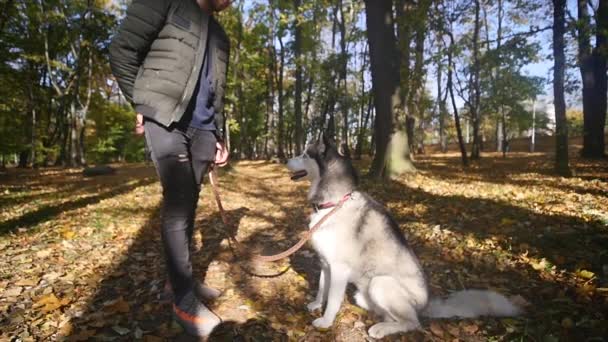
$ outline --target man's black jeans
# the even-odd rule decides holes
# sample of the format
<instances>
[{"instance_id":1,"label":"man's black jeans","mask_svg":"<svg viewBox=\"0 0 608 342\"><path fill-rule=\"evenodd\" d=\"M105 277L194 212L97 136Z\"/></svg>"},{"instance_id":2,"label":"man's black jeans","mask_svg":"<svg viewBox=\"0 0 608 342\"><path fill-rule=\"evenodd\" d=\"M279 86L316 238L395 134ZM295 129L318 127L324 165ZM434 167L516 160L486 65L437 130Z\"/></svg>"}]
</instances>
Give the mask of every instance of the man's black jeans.
<instances>
[{"instance_id":1,"label":"man's black jeans","mask_svg":"<svg viewBox=\"0 0 608 342\"><path fill-rule=\"evenodd\" d=\"M189 249L192 237L196 209L198 201L202 178L214 159L216 150L216 138L213 132L177 124L167 128L153 121L147 120L144 125L146 140L163 189L162 220L162 238L169 277L174 293L174 298L178 300L194 287Z\"/></svg>"}]
</instances>

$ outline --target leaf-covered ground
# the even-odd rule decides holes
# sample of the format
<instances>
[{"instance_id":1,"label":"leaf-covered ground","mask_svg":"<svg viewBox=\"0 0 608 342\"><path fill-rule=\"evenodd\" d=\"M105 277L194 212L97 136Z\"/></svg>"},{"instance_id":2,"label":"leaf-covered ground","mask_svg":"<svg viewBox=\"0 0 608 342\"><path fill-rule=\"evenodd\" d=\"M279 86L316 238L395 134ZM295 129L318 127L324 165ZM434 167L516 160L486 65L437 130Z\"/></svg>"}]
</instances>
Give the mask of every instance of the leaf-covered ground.
<instances>
[{"instance_id":1,"label":"leaf-covered ground","mask_svg":"<svg viewBox=\"0 0 608 342\"><path fill-rule=\"evenodd\" d=\"M576 176L567 180L551 174L551 160L543 154L511 154L506 160L491 154L467 171L461 170L456 154L419 157L419 173L402 177L384 186L364 179L361 188L389 207L423 263L434 296L466 288L492 288L512 297L527 308L525 316L505 319L423 320L423 330L390 337L386 341L476 341L499 340L549 341L604 341L608 333L608 163L575 160ZM46 169L35 171L11 170L0 178L0 340L99 340L192 341L170 318L170 306L162 294L165 280L159 229L160 186L151 165L121 165L116 174L85 179L78 170ZM375 318L346 300L332 330L318 331L309 324L319 313L309 314L305 308L317 287L318 264L309 246L288 259L274 264L261 265L235 260L221 231L224 227L208 186L199 202L193 256L197 276L224 292L212 307L225 321L210 339L246 341L288 340L315 341L365 341ZM310 210L305 202L306 184L291 182L283 166L265 162L240 162L221 176L223 197L231 223L230 231L247 247L266 254L282 251L294 243L305 228ZM252 277L251 272L271 277Z\"/></svg>"}]
</instances>

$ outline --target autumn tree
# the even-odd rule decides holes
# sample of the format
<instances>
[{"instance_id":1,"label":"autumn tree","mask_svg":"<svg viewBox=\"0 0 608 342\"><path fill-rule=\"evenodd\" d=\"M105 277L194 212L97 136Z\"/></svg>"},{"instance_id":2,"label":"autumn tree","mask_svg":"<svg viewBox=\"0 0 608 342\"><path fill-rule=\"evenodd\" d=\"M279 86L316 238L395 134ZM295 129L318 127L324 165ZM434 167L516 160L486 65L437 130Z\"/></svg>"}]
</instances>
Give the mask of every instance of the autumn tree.
<instances>
[{"instance_id":1,"label":"autumn tree","mask_svg":"<svg viewBox=\"0 0 608 342\"><path fill-rule=\"evenodd\" d=\"M592 26L589 11L590 1L577 0L578 18L578 61L582 83L582 93L584 120L583 142L582 157L597 158L605 157L605 137L606 115L608 99L608 77L606 72L607 68L608 48L608 0L599 0L598 7L594 16L596 25ZM595 32L595 47L591 43L592 32Z\"/></svg>"},{"instance_id":2,"label":"autumn tree","mask_svg":"<svg viewBox=\"0 0 608 342\"><path fill-rule=\"evenodd\" d=\"M553 85L556 127L556 145L555 168L558 173L565 176L569 176L570 172L568 154L568 134L566 118L566 108L564 92L564 77L566 64L565 61L565 46L564 39L566 22L565 15L566 0L553 0L553 16L554 20L553 27L553 48L554 66L553 77L554 75Z\"/></svg>"},{"instance_id":3,"label":"autumn tree","mask_svg":"<svg viewBox=\"0 0 608 342\"><path fill-rule=\"evenodd\" d=\"M404 146L407 146L407 138L404 130L393 131L400 124L394 121L397 117L396 112L400 107L400 86L399 63L394 27L392 7L392 0L366 0L366 7L367 31L369 45L374 103L376 109L375 128L374 135L376 142L376 153L370 171L370 176L377 179L382 178L389 178L392 174L404 172L411 169L411 161L404 157Z\"/></svg>"}]
</instances>

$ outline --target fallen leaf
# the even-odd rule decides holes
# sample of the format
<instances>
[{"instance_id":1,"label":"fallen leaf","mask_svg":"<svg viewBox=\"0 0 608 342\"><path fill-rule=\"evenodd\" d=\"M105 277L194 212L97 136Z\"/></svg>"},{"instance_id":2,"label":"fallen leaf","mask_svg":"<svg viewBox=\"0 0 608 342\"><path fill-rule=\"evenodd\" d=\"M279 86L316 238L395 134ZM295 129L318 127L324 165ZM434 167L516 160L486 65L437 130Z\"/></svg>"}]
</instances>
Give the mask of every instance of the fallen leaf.
<instances>
[{"instance_id":1,"label":"fallen leaf","mask_svg":"<svg viewBox=\"0 0 608 342\"><path fill-rule=\"evenodd\" d=\"M67 229L63 229L65 230L62 230L61 234L64 239L69 240L73 239L76 234L73 230Z\"/></svg>"},{"instance_id":2,"label":"fallen leaf","mask_svg":"<svg viewBox=\"0 0 608 342\"><path fill-rule=\"evenodd\" d=\"M455 325L449 324L447 327L447 331L453 336L457 337L460 335L460 331L459 327Z\"/></svg>"},{"instance_id":3,"label":"fallen leaf","mask_svg":"<svg viewBox=\"0 0 608 342\"><path fill-rule=\"evenodd\" d=\"M42 307L41 312L46 313L56 310L69 303L69 300L65 299L62 301L57 298L53 292L40 298L35 302L34 307Z\"/></svg>"},{"instance_id":4,"label":"fallen leaf","mask_svg":"<svg viewBox=\"0 0 608 342\"><path fill-rule=\"evenodd\" d=\"M126 313L130 312L130 306L128 302L126 301L121 297L118 298L118 299L108 302L105 305L104 310L107 314L118 313Z\"/></svg>"},{"instance_id":5,"label":"fallen leaf","mask_svg":"<svg viewBox=\"0 0 608 342\"><path fill-rule=\"evenodd\" d=\"M439 337L443 337L444 333L444 331L440 324L436 322L431 322L430 327L429 327L432 333L437 336Z\"/></svg>"},{"instance_id":6,"label":"fallen leaf","mask_svg":"<svg viewBox=\"0 0 608 342\"><path fill-rule=\"evenodd\" d=\"M37 285L39 281L36 279L31 278L29 279L23 279L16 282L15 285L20 286L35 286Z\"/></svg>"},{"instance_id":7,"label":"fallen leaf","mask_svg":"<svg viewBox=\"0 0 608 342\"><path fill-rule=\"evenodd\" d=\"M1 295L3 297L16 297L22 293L23 289L21 286L17 286L15 287L9 288L9 289L2 292Z\"/></svg>"},{"instance_id":8,"label":"fallen leaf","mask_svg":"<svg viewBox=\"0 0 608 342\"><path fill-rule=\"evenodd\" d=\"M113 326L112 329L113 330L119 334L119 335L123 336L129 333L130 331L130 329L125 328L118 326Z\"/></svg>"},{"instance_id":9,"label":"fallen leaf","mask_svg":"<svg viewBox=\"0 0 608 342\"><path fill-rule=\"evenodd\" d=\"M475 324L464 324L466 325L462 326L462 330L467 334L471 335L475 333L479 330L479 327Z\"/></svg>"},{"instance_id":10,"label":"fallen leaf","mask_svg":"<svg viewBox=\"0 0 608 342\"><path fill-rule=\"evenodd\" d=\"M596 275L592 272L587 270L579 270L577 273L577 275L585 279L590 279L594 277Z\"/></svg>"}]
</instances>

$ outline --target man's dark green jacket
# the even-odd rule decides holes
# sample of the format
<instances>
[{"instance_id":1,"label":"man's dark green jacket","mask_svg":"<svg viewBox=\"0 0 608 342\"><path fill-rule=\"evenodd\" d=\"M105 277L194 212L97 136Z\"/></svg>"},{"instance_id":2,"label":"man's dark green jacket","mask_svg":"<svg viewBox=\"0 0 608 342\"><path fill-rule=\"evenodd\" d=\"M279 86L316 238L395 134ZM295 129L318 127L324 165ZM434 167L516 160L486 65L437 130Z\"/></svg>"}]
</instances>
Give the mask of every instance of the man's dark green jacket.
<instances>
[{"instance_id":1,"label":"man's dark green jacket","mask_svg":"<svg viewBox=\"0 0 608 342\"><path fill-rule=\"evenodd\" d=\"M203 62L207 40L209 39L208 49L212 49L211 73L215 94L214 106L216 127L219 135L224 135L223 103L229 54L229 39L217 21L199 7L195 0L134 0L127 10L127 14L110 46L110 64L114 75L124 95L134 106L136 111L148 118L167 126L180 120L186 110L195 89Z\"/></svg>"}]
</instances>

